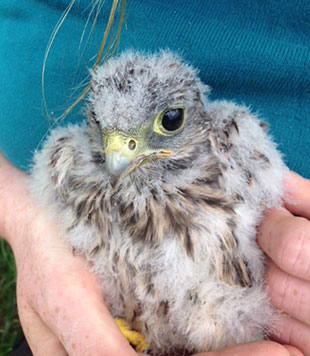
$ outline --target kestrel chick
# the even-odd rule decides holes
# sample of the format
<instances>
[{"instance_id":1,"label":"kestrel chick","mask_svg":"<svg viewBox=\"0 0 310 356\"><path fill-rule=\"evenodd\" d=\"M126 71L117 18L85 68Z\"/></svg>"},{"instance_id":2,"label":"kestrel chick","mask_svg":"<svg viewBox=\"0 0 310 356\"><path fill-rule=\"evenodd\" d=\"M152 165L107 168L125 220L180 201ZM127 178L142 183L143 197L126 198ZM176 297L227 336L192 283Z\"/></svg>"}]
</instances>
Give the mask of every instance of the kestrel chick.
<instances>
[{"instance_id":1,"label":"kestrel chick","mask_svg":"<svg viewBox=\"0 0 310 356\"><path fill-rule=\"evenodd\" d=\"M72 247L92 262L94 272L100 279L103 293L113 316L124 318L132 328L145 336L152 355L177 354L214 350L238 343L251 341L273 324L274 312L263 289L264 257L256 243L256 229L266 209L281 205L282 181L287 169L262 123L246 107L223 101L210 102L205 96L210 89L200 81L195 70L169 51L151 55L128 52L92 72L92 88L88 100L88 123L58 128L51 133L42 150L35 154L31 188L38 201L55 214L62 223L65 237Z\"/></svg>"}]
</instances>

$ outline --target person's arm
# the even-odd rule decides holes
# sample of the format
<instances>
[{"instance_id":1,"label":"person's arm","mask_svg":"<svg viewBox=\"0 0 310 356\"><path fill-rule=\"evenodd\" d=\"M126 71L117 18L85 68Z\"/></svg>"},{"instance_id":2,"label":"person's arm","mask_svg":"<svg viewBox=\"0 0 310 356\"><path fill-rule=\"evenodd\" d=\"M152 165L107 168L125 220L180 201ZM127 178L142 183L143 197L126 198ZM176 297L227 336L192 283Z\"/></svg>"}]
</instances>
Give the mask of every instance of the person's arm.
<instances>
[{"instance_id":1,"label":"person's arm","mask_svg":"<svg viewBox=\"0 0 310 356\"><path fill-rule=\"evenodd\" d=\"M34 356L86 356L120 356L133 356L137 355L120 332L104 304L98 282L88 270L86 261L81 257L74 257L70 249L61 238L56 222L51 219L47 213L34 204L29 195L27 188L27 175L10 164L0 153L0 236L6 239L13 249L17 267L17 295L19 315L24 332Z\"/></svg>"},{"instance_id":2,"label":"person's arm","mask_svg":"<svg viewBox=\"0 0 310 356\"><path fill-rule=\"evenodd\" d=\"M273 335L273 339L279 342L293 345L302 351L305 356L310 356L310 241L310 181L303 178L292 172L286 182L286 189L288 197L284 210L273 210L267 214L261 226L258 236L258 243L270 259L267 274L267 282L268 292L272 302L276 307L285 312L283 316L285 322L279 323Z\"/></svg>"}]
</instances>

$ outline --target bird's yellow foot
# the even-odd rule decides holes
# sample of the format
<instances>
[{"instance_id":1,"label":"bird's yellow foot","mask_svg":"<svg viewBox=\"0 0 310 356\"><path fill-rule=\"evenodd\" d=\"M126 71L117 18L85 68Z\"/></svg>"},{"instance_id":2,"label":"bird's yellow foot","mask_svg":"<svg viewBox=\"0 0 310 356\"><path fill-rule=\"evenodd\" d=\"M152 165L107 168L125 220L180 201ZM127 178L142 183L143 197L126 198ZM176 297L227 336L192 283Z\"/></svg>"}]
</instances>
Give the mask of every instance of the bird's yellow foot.
<instances>
[{"instance_id":1,"label":"bird's yellow foot","mask_svg":"<svg viewBox=\"0 0 310 356\"><path fill-rule=\"evenodd\" d=\"M122 333L131 345L133 345L136 351L141 353L142 352L146 352L149 348L149 346L145 340L144 336L142 334L131 329L127 322L123 319L120 319L116 318L114 320Z\"/></svg>"}]
</instances>

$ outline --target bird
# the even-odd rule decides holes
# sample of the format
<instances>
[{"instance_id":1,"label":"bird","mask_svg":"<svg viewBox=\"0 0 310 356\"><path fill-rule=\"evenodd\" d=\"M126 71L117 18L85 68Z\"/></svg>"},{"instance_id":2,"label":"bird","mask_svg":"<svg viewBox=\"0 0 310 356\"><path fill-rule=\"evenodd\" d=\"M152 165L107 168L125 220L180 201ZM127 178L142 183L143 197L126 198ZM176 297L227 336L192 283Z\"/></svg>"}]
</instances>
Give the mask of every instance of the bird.
<instances>
[{"instance_id":1,"label":"bird","mask_svg":"<svg viewBox=\"0 0 310 356\"><path fill-rule=\"evenodd\" d=\"M61 223L64 237L75 253L83 255L91 262L91 271L98 277L105 300L113 317L123 319L130 328L144 337L151 355L185 355L197 352L209 351L259 339L271 330L278 316L265 291L264 270L266 259L256 243L256 232L266 210L283 206L283 181L288 170L278 149L268 131L267 124L247 106L230 101L209 99L210 87L200 80L198 70L175 53L166 49L148 54L128 49L91 72L91 90L86 100L85 120L81 123L58 127L52 130L42 148L35 152L31 171L30 188L32 196Z\"/></svg>"}]
</instances>

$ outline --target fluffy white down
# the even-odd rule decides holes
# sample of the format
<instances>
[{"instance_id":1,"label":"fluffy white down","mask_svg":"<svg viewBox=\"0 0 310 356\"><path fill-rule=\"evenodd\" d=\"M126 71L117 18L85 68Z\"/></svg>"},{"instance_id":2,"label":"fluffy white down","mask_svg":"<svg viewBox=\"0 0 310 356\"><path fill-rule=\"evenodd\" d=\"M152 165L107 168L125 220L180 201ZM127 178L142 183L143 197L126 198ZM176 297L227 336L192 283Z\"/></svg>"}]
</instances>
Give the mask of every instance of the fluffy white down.
<instances>
[{"instance_id":1,"label":"fluffy white down","mask_svg":"<svg viewBox=\"0 0 310 356\"><path fill-rule=\"evenodd\" d=\"M146 54L142 55L133 51L127 51L117 58L109 61L104 65L98 68L92 74L92 84L93 90L88 99L95 111L98 117L104 117L104 125L109 126L115 125L115 117L124 118L117 122L118 127L126 132L140 126L144 122L146 113L145 110L149 103L149 99L146 94L145 84L148 80L150 75L156 73L156 81L164 84L155 89L164 93L165 89L165 82L169 77L173 77L176 81L182 83L182 79L189 73L197 78L197 83L201 92L206 94L210 91L209 87L200 81L197 75L198 71L192 67L182 62L179 56L174 53L167 51L162 51L156 54ZM112 78L121 79L124 72L130 68L134 63L134 69L136 73L140 72L139 77L135 81L131 83L131 92L129 93L119 91L103 85ZM164 94L159 93L159 97L166 99ZM155 104L160 107L162 103L160 101ZM183 65L179 66L180 62Z\"/></svg>"},{"instance_id":2,"label":"fluffy white down","mask_svg":"<svg viewBox=\"0 0 310 356\"><path fill-rule=\"evenodd\" d=\"M171 341L171 334L177 330L174 342L176 346L203 351L211 348L216 349L229 345L253 340L253 330L258 329L264 330L274 319L274 311L270 306L264 290L263 273L264 258L255 241L256 228L266 210L273 207L281 207L283 194L282 181L287 171L281 156L272 140L261 128L258 119L248 108L224 101L210 102L206 100L205 104L208 114L212 119L212 125L219 131L223 129L227 121L233 116L239 128L238 139L233 141L238 159L223 154L219 149L215 148L218 160L227 168L222 178L227 194L233 196L239 194L245 197L246 204L241 204L236 209L238 220L237 234L241 253L247 256L250 269L258 283L250 288L242 288L228 285L215 279L206 261L213 256L216 236L221 230L221 218L201 216L202 221L209 226L208 239L195 236L198 251L194 261L184 255L176 239L168 239L153 254L142 245L126 257L139 270L149 269L156 272L152 283L158 291L157 300L150 298L144 287L132 281L137 299L145 301L145 312L141 318L141 322L147 322L149 326L156 325L158 317L154 312L159 300L174 300L174 308L170 322L151 332L154 343L158 342L161 347L169 349ZM74 212L64 204L57 194L52 181L48 165L55 145L59 138L65 136L70 137L70 144L75 151L79 152L82 162L90 163L75 168L78 172L99 185L106 179L106 175L100 175L96 166L92 161L86 123L79 126L70 126L53 130L41 151L35 153L31 182L31 192L43 208L48 210L62 222L66 240L92 261L94 273L100 276L103 292L111 308L112 314L116 316L122 315L124 311L117 299L118 291L117 275L110 265L112 251L124 251L132 246L132 242L127 232L116 226L111 237L109 253L104 251L95 257L89 255L89 246L98 239L96 229L81 222L69 231L65 230L73 219ZM133 123L130 119L140 109L135 106L128 107L129 97L109 97L108 90L102 97L103 102L93 102L98 113L102 107L111 108L111 113L104 112L106 117L113 116L112 108L117 104L126 103L128 121L124 121L122 129L129 129ZM93 75L95 81L114 72L116 66L125 65L137 55L130 53L98 69ZM267 171L259 166L258 162L250 158L256 150L267 156L271 165ZM188 290L196 290L202 302L186 310L185 303L188 298ZM241 172L240 162L247 163L246 168L254 174L253 185L247 185ZM162 60L173 64L178 58L169 52L162 54ZM145 56L149 66L158 66L158 56ZM142 78L136 98L137 102L143 101L143 78ZM73 157L64 162L63 174L72 169ZM201 84L202 92L208 87ZM159 79L161 74L165 78L165 73L159 72ZM130 109L135 113L130 115ZM201 230L202 235L207 232Z\"/></svg>"}]
</instances>

